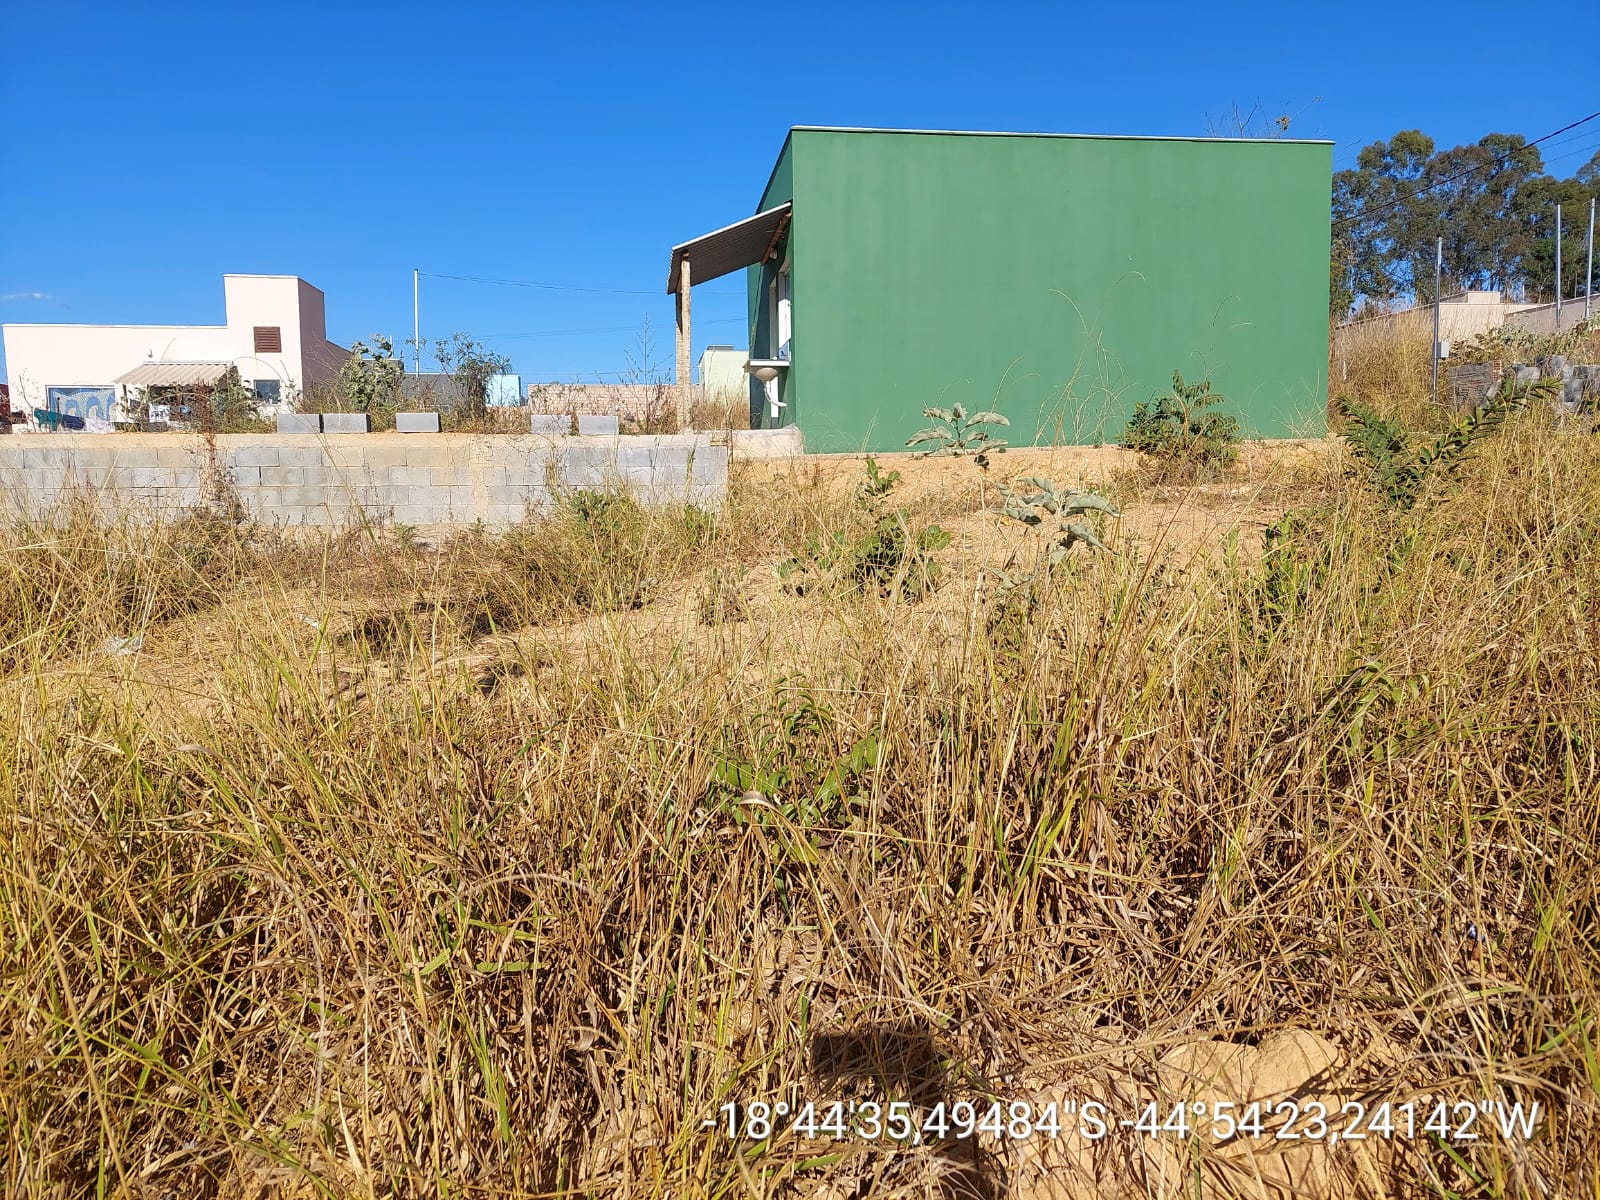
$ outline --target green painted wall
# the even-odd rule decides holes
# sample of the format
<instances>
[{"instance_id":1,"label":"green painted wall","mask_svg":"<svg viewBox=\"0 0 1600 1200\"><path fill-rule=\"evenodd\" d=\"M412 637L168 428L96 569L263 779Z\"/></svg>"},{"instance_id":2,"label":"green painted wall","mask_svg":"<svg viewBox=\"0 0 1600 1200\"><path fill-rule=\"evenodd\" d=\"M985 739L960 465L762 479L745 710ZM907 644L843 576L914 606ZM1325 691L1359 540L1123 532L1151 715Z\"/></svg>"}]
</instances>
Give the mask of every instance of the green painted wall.
<instances>
[{"instance_id":1,"label":"green painted wall","mask_svg":"<svg viewBox=\"0 0 1600 1200\"><path fill-rule=\"evenodd\" d=\"M781 423L798 422L810 450L898 449L924 422L920 409L932 404L998 407L1011 418L1013 444L1116 441L1134 404L1166 389L1176 368L1190 379L1208 376L1251 436L1307 436L1325 432L1331 145L1310 143L918 134L792 130L761 208L792 196L793 354ZM761 271L751 270L752 319L760 315Z\"/></svg>"}]
</instances>

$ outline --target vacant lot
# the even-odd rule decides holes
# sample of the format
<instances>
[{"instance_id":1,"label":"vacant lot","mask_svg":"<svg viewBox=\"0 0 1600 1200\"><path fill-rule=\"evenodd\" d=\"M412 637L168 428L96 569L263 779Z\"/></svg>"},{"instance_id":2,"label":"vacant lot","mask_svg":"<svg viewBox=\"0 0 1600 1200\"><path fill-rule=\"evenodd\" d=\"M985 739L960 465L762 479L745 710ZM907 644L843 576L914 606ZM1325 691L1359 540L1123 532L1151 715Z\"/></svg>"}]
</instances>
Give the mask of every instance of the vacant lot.
<instances>
[{"instance_id":1,"label":"vacant lot","mask_svg":"<svg viewBox=\"0 0 1600 1200\"><path fill-rule=\"evenodd\" d=\"M830 1196L1536 1196L1595 1194L1599 1128L1600 444L1522 415L1408 514L1385 509L1331 441L1247 455L1231 473L1200 483L1160 482L1114 450L998 454L986 473L969 460L884 456L876 487L858 457L746 465L726 513L645 513L619 498L579 494L548 521L430 544L384 529L295 542L200 516L157 530L72 516L0 530L0 782L0 1191L26 1197L711 1195ZM1046 533L1004 514L999 481L1029 474L1105 492L1123 515L1084 518L1108 549L1078 544L1045 571ZM955 1102L1103 1103L1114 1124L1154 1105L1163 1126L1089 1136L1065 1114L1061 1134L939 1136ZM901 1103L922 1144L787 1128L806 1101ZM1179 1130L1174 1104L1266 1103L1264 1133L1218 1139L1211 1116ZM701 1126L730 1101L790 1104L778 1135L760 1141ZM1279 1138L1290 1099L1347 1137ZM1517 1102L1537 1119L1509 1131L1494 1116ZM1351 1124L1388 1103L1389 1136Z\"/></svg>"}]
</instances>

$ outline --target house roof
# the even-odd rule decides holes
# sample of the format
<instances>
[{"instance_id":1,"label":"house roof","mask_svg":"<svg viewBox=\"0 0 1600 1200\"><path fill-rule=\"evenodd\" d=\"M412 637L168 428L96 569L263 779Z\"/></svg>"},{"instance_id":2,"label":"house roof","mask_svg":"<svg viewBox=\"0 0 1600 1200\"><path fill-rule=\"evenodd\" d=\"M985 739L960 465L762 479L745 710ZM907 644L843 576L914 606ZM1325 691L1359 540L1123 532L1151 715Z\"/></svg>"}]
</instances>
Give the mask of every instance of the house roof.
<instances>
[{"instance_id":1,"label":"house roof","mask_svg":"<svg viewBox=\"0 0 1600 1200\"><path fill-rule=\"evenodd\" d=\"M915 129L813 125L791 126L790 131L846 133L935 135L949 136L1003 137L1098 140L1164 141L1245 143L1334 145L1332 139L1248 138L1205 136L1096 134L1083 133L930 129Z\"/></svg>"},{"instance_id":2,"label":"house roof","mask_svg":"<svg viewBox=\"0 0 1600 1200\"><path fill-rule=\"evenodd\" d=\"M793 205L787 202L672 248L666 289L669 294L678 293L681 279L680 265L685 258L691 263L691 285L708 281L764 261L771 254L788 223Z\"/></svg>"},{"instance_id":3,"label":"house roof","mask_svg":"<svg viewBox=\"0 0 1600 1200\"><path fill-rule=\"evenodd\" d=\"M229 362L205 361L159 361L145 363L115 378L112 383L128 386L197 386L213 383L233 365Z\"/></svg>"},{"instance_id":4,"label":"house roof","mask_svg":"<svg viewBox=\"0 0 1600 1200\"><path fill-rule=\"evenodd\" d=\"M405 401L428 400L445 407L451 407L463 398L459 385L454 376L448 373L408 373L401 377L400 394Z\"/></svg>"}]
</instances>

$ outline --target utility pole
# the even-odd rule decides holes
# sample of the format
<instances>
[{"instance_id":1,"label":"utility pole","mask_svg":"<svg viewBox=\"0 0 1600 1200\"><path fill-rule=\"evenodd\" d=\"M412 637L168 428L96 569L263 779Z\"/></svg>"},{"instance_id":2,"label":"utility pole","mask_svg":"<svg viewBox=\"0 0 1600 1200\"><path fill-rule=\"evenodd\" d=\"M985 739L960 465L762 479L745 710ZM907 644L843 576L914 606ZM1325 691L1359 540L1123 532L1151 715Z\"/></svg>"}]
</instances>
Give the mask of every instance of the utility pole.
<instances>
[{"instance_id":1,"label":"utility pole","mask_svg":"<svg viewBox=\"0 0 1600 1200\"><path fill-rule=\"evenodd\" d=\"M414 374L420 375L420 282L420 271L414 268L413 275L414 325Z\"/></svg>"},{"instance_id":2,"label":"utility pole","mask_svg":"<svg viewBox=\"0 0 1600 1200\"><path fill-rule=\"evenodd\" d=\"M1596 198L1592 197L1591 200L1587 240L1587 267L1585 291L1585 321L1589 319L1591 311L1594 265L1594 240L1596 205Z\"/></svg>"},{"instance_id":3,"label":"utility pole","mask_svg":"<svg viewBox=\"0 0 1600 1200\"><path fill-rule=\"evenodd\" d=\"M1436 256L1433 337L1432 398L1436 408L1439 401L1439 368L1441 345L1440 335L1442 271L1442 236L1438 236L1436 244Z\"/></svg>"},{"instance_id":4,"label":"utility pole","mask_svg":"<svg viewBox=\"0 0 1600 1200\"><path fill-rule=\"evenodd\" d=\"M1561 206L1558 202L1555 211L1555 287L1556 291L1555 308L1555 328L1558 334L1561 330L1562 286L1561 274L1562 258L1562 213Z\"/></svg>"}]
</instances>

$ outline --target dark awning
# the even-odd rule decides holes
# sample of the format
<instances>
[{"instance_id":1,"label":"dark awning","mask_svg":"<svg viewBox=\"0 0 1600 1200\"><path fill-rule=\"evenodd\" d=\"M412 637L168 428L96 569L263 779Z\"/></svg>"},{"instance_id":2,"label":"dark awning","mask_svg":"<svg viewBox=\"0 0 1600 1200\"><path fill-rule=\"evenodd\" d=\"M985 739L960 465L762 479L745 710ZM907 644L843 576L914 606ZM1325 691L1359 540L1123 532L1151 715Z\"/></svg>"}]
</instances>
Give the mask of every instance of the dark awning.
<instances>
[{"instance_id":1,"label":"dark awning","mask_svg":"<svg viewBox=\"0 0 1600 1200\"><path fill-rule=\"evenodd\" d=\"M686 257L691 263L691 285L701 283L762 262L775 247L789 221L792 203L781 205L672 248L666 292L673 295L678 291L681 275L680 264Z\"/></svg>"}]
</instances>

